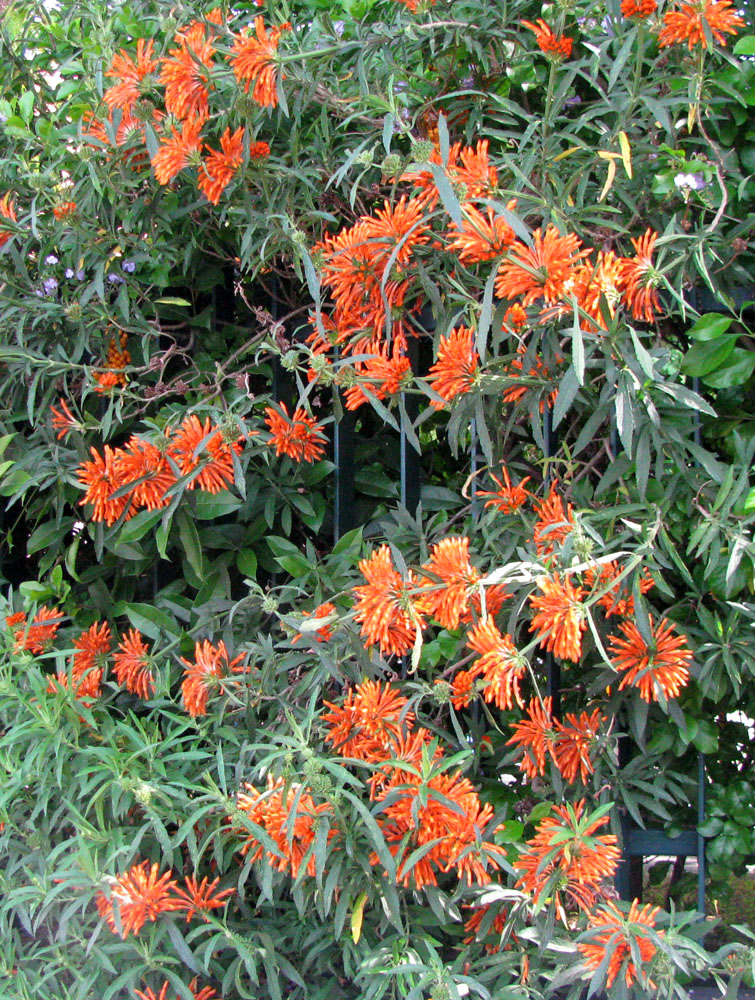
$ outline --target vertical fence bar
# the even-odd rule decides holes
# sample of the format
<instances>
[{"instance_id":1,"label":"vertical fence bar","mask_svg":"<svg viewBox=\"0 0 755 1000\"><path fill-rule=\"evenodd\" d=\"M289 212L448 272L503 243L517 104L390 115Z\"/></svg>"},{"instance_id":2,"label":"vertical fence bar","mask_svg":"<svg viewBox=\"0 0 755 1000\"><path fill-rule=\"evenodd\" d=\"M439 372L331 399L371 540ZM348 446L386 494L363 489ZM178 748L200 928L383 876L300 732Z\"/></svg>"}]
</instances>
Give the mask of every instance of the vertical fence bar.
<instances>
[{"instance_id":1,"label":"vertical fence bar","mask_svg":"<svg viewBox=\"0 0 755 1000\"><path fill-rule=\"evenodd\" d=\"M546 693L551 699L553 718L559 718L561 714L561 669L560 665L551 652L547 652L544 657L546 673ZM543 415L543 432L544 452L546 460L544 478L544 490L548 490L552 479L551 464L550 460L555 456L555 450L554 431L552 421L552 408L546 400Z\"/></svg>"},{"instance_id":2,"label":"vertical fence bar","mask_svg":"<svg viewBox=\"0 0 755 1000\"><path fill-rule=\"evenodd\" d=\"M347 410L343 404L343 397L335 385L333 389L334 398L341 398L340 416L334 424L333 441L333 458L335 466L334 531L334 541L355 527L355 432L356 416L354 412ZM335 361L339 356L336 347Z\"/></svg>"}]
</instances>

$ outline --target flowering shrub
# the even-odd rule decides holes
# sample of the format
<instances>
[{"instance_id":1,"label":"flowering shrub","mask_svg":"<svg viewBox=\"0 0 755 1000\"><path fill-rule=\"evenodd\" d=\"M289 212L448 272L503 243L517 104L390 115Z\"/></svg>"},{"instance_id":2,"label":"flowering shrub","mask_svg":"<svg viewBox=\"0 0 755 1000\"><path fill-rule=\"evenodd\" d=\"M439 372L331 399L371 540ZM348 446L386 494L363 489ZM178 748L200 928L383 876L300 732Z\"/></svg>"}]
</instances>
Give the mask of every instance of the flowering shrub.
<instances>
[{"instance_id":1,"label":"flowering shrub","mask_svg":"<svg viewBox=\"0 0 755 1000\"><path fill-rule=\"evenodd\" d=\"M751 60L755 46L746 15L728 1L549 5L351 0L334 11L318 2L232 7L60 4L52 11L19 0L0 13L6 85L0 104L1 497L5 549L0 670L1 973L14 997L77 1000L533 997L684 995L691 978L713 971L734 992L753 961L747 941L707 954L702 919L617 897L615 882L631 825L707 835L713 880L753 858L747 718L752 718L753 460L751 313ZM704 824L693 808L699 751L705 754L712 804Z\"/></svg>"}]
</instances>

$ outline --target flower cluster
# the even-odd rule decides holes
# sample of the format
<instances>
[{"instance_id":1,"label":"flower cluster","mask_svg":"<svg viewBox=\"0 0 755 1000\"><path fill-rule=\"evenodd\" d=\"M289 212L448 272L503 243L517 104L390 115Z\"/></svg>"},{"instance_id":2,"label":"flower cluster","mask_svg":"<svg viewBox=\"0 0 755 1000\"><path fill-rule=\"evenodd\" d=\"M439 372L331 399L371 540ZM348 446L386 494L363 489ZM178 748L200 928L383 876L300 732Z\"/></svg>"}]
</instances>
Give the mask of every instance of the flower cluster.
<instances>
[{"instance_id":1,"label":"flower cluster","mask_svg":"<svg viewBox=\"0 0 755 1000\"><path fill-rule=\"evenodd\" d=\"M185 668L182 684L182 694L186 709L193 718L206 715L208 699L213 691L218 689L223 679L244 672L246 668L241 664L244 659L243 652L231 660L223 639L215 647L207 640L195 644L194 661L181 658Z\"/></svg>"},{"instance_id":2,"label":"flower cluster","mask_svg":"<svg viewBox=\"0 0 755 1000\"><path fill-rule=\"evenodd\" d=\"M116 877L106 877L107 891L100 892L96 899L96 905L99 913L113 933L118 933L123 940L132 934L137 936L146 922L155 922L161 914L179 911L185 912L187 923L195 916L223 907L235 890L231 887L217 892L220 878L209 882L206 877L199 881L194 875L187 878L184 889L179 886L170 869L159 876L159 864L144 860Z\"/></svg>"},{"instance_id":3,"label":"flower cluster","mask_svg":"<svg viewBox=\"0 0 755 1000\"><path fill-rule=\"evenodd\" d=\"M326 739L343 758L362 761L375 769L370 781L371 797L384 805L379 820L383 835L395 861L398 882L406 886L437 885L438 874L453 871L470 884L485 885L491 880L489 869L499 868L506 854L501 847L482 838L493 817L493 807L482 804L470 781L458 772L442 773L442 753L425 728L414 728L414 715L407 707L407 699L391 686L368 680L349 690L342 705L325 702L330 711L322 717L329 728Z\"/></svg>"},{"instance_id":4,"label":"flower cluster","mask_svg":"<svg viewBox=\"0 0 755 1000\"><path fill-rule=\"evenodd\" d=\"M229 487L234 482L233 455L241 451L241 441L228 442L223 432L207 418L203 422L195 415L190 415L176 428L166 428L159 446L144 438L133 435L124 448L115 448L105 445L102 454L91 448L92 460L84 463L77 469L77 479L86 492L81 502L93 506L93 521L104 521L109 527L121 518L128 519L141 509L156 510L169 506L172 496L169 492L181 480L188 490L199 488L211 493L217 493Z\"/></svg>"}]
</instances>

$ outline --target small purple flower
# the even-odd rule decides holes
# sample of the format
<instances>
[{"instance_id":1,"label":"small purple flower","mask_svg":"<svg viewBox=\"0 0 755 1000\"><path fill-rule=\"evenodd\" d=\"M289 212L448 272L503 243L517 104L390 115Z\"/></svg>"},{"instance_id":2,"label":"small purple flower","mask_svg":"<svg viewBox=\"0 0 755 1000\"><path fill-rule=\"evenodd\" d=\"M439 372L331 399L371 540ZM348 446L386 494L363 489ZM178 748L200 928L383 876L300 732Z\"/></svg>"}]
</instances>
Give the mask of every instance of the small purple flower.
<instances>
[{"instance_id":1,"label":"small purple flower","mask_svg":"<svg viewBox=\"0 0 755 1000\"><path fill-rule=\"evenodd\" d=\"M67 279L71 279L74 277L74 273L75 273L73 269L69 267L65 270L64 274Z\"/></svg>"},{"instance_id":2,"label":"small purple flower","mask_svg":"<svg viewBox=\"0 0 755 1000\"><path fill-rule=\"evenodd\" d=\"M129 273L134 273L136 269L136 263L130 260L124 260L121 265L123 271Z\"/></svg>"},{"instance_id":3,"label":"small purple flower","mask_svg":"<svg viewBox=\"0 0 755 1000\"><path fill-rule=\"evenodd\" d=\"M49 254L45 259L45 264L50 265L55 265L59 263L58 258L53 254Z\"/></svg>"},{"instance_id":4,"label":"small purple flower","mask_svg":"<svg viewBox=\"0 0 755 1000\"><path fill-rule=\"evenodd\" d=\"M124 278L116 274L109 274L107 278L108 282L114 285L121 284L125 282Z\"/></svg>"},{"instance_id":5,"label":"small purple flower","mask_svg":"<svg viewBox=\"0 0 755 1000\"><path fill-rule=\"evenodd\" d=\"M674 180L675 186L680 189L684 188L688 188L692 190L701 190L706 187L706 180L700 171L695 173L682 173L675 175Z\"/></svg>"},{"instance_id":6,"label":"small purple flower","mask_svg":"<svg viewBox=\"0 0 755 1000\"><path fill-rule=\"evenodd\" d=\"M340 38L343 34L345 29L345 22L342 20L337 20L332 23L332 26L335 34Z\"/></svg>"},{"instance_id":7,"label":"small purple flower","mask_svg":"<svg viewBox=\"0 0 755 1000\"><path fill-rule=\"evenodd\" d=\"M570 106L576 106L582 104L582 99L580 95L573 95L565 100L565 105Z\"/></svg>"},{"instance_id":8,"label":"small purple flower","mask_svg":"<svg viewBox=\"0 0 755 1000\"><path fill-rule=\"evenodd\" d=\"M78 281L84 280L85 276L85 272L83 269L79 269L76 273L76 277Z\"/></svg>"},{"instance_id":9,"label":"small purple flower","mask_svg":"<svg viewBox=\"0 0 755 1000\"><path fill-rule=\"evenodd\" d=\"M45 295L52 295L58 286L58 282L54 277L49 277L44 280L42 285Z\"/></svg>"}]
</instances>

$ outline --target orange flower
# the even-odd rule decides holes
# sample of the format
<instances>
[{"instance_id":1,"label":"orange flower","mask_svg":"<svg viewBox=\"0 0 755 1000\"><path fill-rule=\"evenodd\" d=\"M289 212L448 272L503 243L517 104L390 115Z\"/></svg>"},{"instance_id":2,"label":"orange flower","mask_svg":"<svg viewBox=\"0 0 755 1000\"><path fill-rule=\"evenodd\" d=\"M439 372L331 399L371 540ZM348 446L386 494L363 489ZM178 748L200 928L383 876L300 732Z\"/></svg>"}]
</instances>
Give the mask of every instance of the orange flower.
<instances>
[{"instance_id":1,"label":"orange flower","mask_svg":"<svg viewBox=\"0 0 755 1000\"><path fill-rule=\"evenodd\" d=\"M627 308L631 309L634 318L651 324L660 308L660 301L656 287L660 279L660 274L654 269L652 257L658 234L649 228L641 238L631 240L637 256L633 259L622 258L621 263L624 302Z\"/></svg>"},{"instance_id":2,"label":"orange flower","mask_svg":"<svg viewBox=\"0 0 755 1000\"><path fill-rule=\"evenodd\" d=\"M117 481L121 484L121 489L127 486L132 487L124 496L136 508L145 508L149 510L161 509L170 503L170 498L164 494L176 483L176 477L168 462L164 453L151 443L136 436L132 436L124 449L118 449L114 461Z\"/></svg>"},{"instance_id":3,"label":"orange flower","mask_svg":"<svg viewBox=\"0 0 755 1000\"><path fill-rule=\"evenodd\" d=\"M552 380L550 371L543 363L540 357L536 356L533 360L533 365L527 373L528 377L546 385ZM514 384L505 389L502 396L504 403L516 403L526 396L529 390L537 387L524 384ZM509 378L515 378L519 379L523 372L523 358L527 350L524 343L520 343L517 349L518 356L508 365L504 372ZM546 401L552 407L558 394L558 387L540 399L539 410L543 412ZM560 357L555 359L560 362Z\"/></svg>"},{"instance_id":4,"label":"orange flower","mask_svg":"<svg viewBox=\"0 0 755 1000\"><path fill-rule=\"evenodd\" d=\"M180 134L175 127L171 127L171 137L162 143L152 160L152 164L158 184L167 184L183 169L193 163L199 163L199 156L202 146L200 135L204 120L200 118L190 118L183 123Z\"/></svg>"},{"instance_id":5,"label":"orange flower","mask_svg":"<svg viewBox=\"0 0 755 1000\"><path fill-rule=\"evenodd\" d=\"M190 922L196 914L204 913L224 906L228 898L234 894L235 889L232 887L216 892L217 887L220 881L219 877L210 882L206 876L199 882L195 876L188 876L186 880L186 890L177 887L176 892L180 899L184 901L182 905L186 908L186 923Z\"/></svg>"},{"instance_id":6,"label":"orange flower","mask_svg":"<svg viewBox=\"0 0 755 1000\"><path fill-rule=\"evenodd\" d=\"M452 229L458 233L448 232L450 240L447 249L458 254L459 260L466 264L472 264L492 259L501 255L515 242L515 233L503 216L497 216L490 206L487 210L487 220L472 203L462 205L463 217L461 229L453 222ZM516 200L508 202L507 208L513 211L516 205Z\"/></svg>"},{"instance_id":7,"label":"orange flower","mask_svg":"<svg viewBox=\"0 0 755 1000\"><path fill-rule=\"evenodd\" d=\"M65 438L69 432L78 426L76 419L72 413L65 399L61 397L58 403L60 410L59 412L54 406L50 407L52 416L51 422L53 427L57 432L57 440Z\"/></svg>"},{"instance_id":8,"label":"orange flower","mask_svg":"<svg viewBox=\"0 0 755 1000\"><path fill-rule=\"evenodd\" d=\"M103 892L98 895L96 903L100 916L104 918L113 933L119 933L124 940L130 934L138 934L146 921L155 921L160 914L182 908L181 901L170 894L177 890L177 883L171 878L174 873L170 870L158 877L159 866L155 863L150 868L149 861L145 860L114 879L107 879L111 886L109 899Z\"/></svg>"},{"instance_id":9,"label":"orange flower","mask_svg":"<svg viewBox=\"0 0 755 1000\"><path fill-rule=\"evenodd\" d=\"M484 691L485 702L496 704L500 709L511 709L515 700L520 708L524 707L519 688L520 681L527 671L527 662L518 652L509 633L502 636L491 616L477 622L469 632L467 646L481 655L474 667L475 672L482 676L487 685Z\"/></svg>"},{"instance_id":10,"label":"orange flower","mask_svg":"<svg viewBox=\"0 0 755 1000\"><path fill-rule=\"evenodd\" d=\"M508 923L508 914L505 908L501 908L495 915L488 928L487 934L483 937L492 936L498 940L484 944L487 955L499 953L501 937ZM474 944L478 939L478 934L483 923L491 908L491 904L476 907L471 917L464 923L464 929L468 936L464 940L464 944ZM511 935L515 939L517 935Z\"/></svg>"},{"instance_id":11,"label":"orange flower","mask_svg":"<svg viewBox=\"0 0 755 1000\"><path fill-rule=\"evenodd\" d=\"M447 402L459 395L470 391L475 383L479 357L474 346L474 330L461 326L452 330L447 337L441 336L436 363L429 370L429 381L432 389ZM444 407L443 403L433 400L430 405L438 410Z\"/></svg>"},{"instance_id":12,"label":"orange flower","mask_svg":"<svg viewBox=\"0 0 755 1000\"><path fill-rule=\"evenodd\" d=\"M365 647L378 642L383 655L401 655L411 649L414 643L417 629L424 627L420 611L409 595L408 587L413 581L405 582L393 566L389 546L384 544L369 557L360 561L359 568L368 583L352 588L357 601L354 610L355 621L362 623L361 633L365 638Z\"/></svg>"},{"instance_id":13,"label":"orange flower","mask_svg":"<svg viewBox=\"0 0 755 1000\"><path fill-rule=\"evenodd\" d=\"M675 624L664 618L656 628L650 615L651 641L648 645L633 622L624 622L619 627L625 638L609 636L608 641L613 655L611 662L615 670L625 672L619 685L619 691L629 686L639 689L641 698L647 702L656 701L660 690L665 698L676 697L681 689L689 682L688 664L693 660L693 652L686 647L686 635L673 635Z\"/></svg>"},{"instance_id":14,"label":"orange flower","mask_svg":"<svg viewBox=\"0 0 755 1000\"><path fill-rule=\"evenodd\" d=\"M220 429L212 424L209 417L202 423L196 415L192 414L184 420L177 429L166 432L170 438L167 450L168 457L175 462L182 477L192 475L185 487L191 491L197 487L215 495L234 483L233 453L239 454L241 447L240 440L228 443Z\"/></svg>"},{"instance_id":15,"label":"orange flower","mask_svg":"<svg viewBox=\"0 0 755 1000\"><path fill-rule=\"evenodd\" d=\"M195 1000L217 1000L218 994L213 988L208 986L203 988L198 992L198 978L194 977L189 984L189 988ZM170 985L169 981L165 980L159 994L155 994L153 990L148 986L145 991L135 989L135 995L142 1000L168 1000L167 991ZM175 1000L179 1000L178 995Z\"/></svg>"},{"instance_id":16,"label":"orange flower","mask_svg":"<svg viewBox=\"0 0 755 1000\"><path fill-rule=\"evenodd\" d=\"M521 874L515 886L531 894L536 902L549 895L553 895L558 915L563 915L564 909L561 897L563 892L568 904L590 910L604 880L614 877L620 857L616 836L611 834L596 835L595 831L608 824L608 816L602 815L595 819L585 814L585 799L576 803L554 806L554 815L545 817L537 826L535 836L526 842L526 848L514 862L514 869Z\"/></svg>"},{"instance_id":17,"label":"orange flower","mask_svg":"<svg viewBox=\"0 0 755 1000\"><path fill-rule=\"evenodd\" d=\"M581 242L574 234L560 236L554 225L549 224L543 236L540 227L532 235L532 247L517 240L510 251L508 258L501 263L496 277L495 290L498 297L512 299L522 295L522 306L528 306L541 298L548 304L553 304L564 296L568 283L573 280L575 269L581 259L588 254L590 250L580 250Z\"/></svg>"},{"instance_id":18,"label":"orange flower","mask_svg":"<svg viewBox=\"0 0 755 1000\"><path fill-rule=\"evenodd\" d=\"M23 626L14 632L15 650L26 650L34 654L41 654L49 650L64 616L58 608L49 608L43 605L37 611L31 623L27 625L26 615L22 612L6 617L6 624L10 627L17 625Z\"/></svg>"},{"instance_id":19,"label":"orange flower","mask_svg":"<svg viewBox=\"0 0 755 1000\"><path fill-rule=\"evenodd\" d=\"M429 561L422 566L422 572L430 574L428 578L420 579L421 586L433 588L424 592L420 600L421 611L434 617L445 629L454 630L462 623L471 621L470 607L481 610L481 594L484 588L486 612L494 615L508 596L502 586L483 588L480 583L481 577L480 571L471 565L469 558L469 538L445 538L431 548Z\"/></svg>"},{"instance_id":20,"label":"orange flower","mask_svg":"<svg viewBox=\"0 0 755 1000\"><path fill-rule=\"evenodd\" d=\"M264 141L258 141L250 143L249 154L250 160L264 159L270 155L270 147L268 143Z\"/></svg>"},{"instance_id":21,"label":"orange flower","mask_svg":"<svg viewBox=\"0 0 755 1000\"><path fill-rule=\"evenodd\" d=\"M155 688L154 678L150 668L149 650L138 630L130 629L123 640L119 643L118 650L114 655L113 662L113 669L118 683L124 685L128 691L144 699L148 699Z\"/></svg>"},{"instance_id":22,"label":"orange flower","mask_svg":"<svg viewBox=\"0 0 755 1000\"><path fill-rule=\"evenodd\" d=\"M658 37L659 48L674 44L687 44L690 51L698 44L705 50L708 46L705 29L705 24L714 40L725 46L727 42L725 33L736 35L739 28L745 25L745 19L733 9L733 0L694 0L690 3L678 3L676 9L667 10L664 15L662 28Z\"/></svg>"},{"instance_id":23,"label":"orange flower","mask_svg":"<svg viewBox=\"0 0 755 1000\"><path fill-rule=\"evenodd\" d=\"M608 721L601 714L599 709L595 709L590 715L584 711L578 716L572 713L565 713L566 724L556 720L555 724L556 734L554 750L556 764L565 782L570 784L574 782L579 771L582 783L586 783L588 777L595 770L589 752L594 745L601 725Z\"/></svg>"},{"instance_id":24,"label":"orange flower","mask_svg":"<svg viewBox=\"0 0 755 1000\"><path fill-rule=\"evenodd\" d=\"M348 691L342 707L327 701L323 702L332 711L322 716L322 721L331 726L326 739L342 757L348 757L373 763L383 761L392 756L395 743L399 741L404 731L412 728L415 714L405 710L409 701L387 682L383 690L380 682L366 680Z\"/></svg>"},{"instance_id":25,"label":"orange flower","mask_svg":"<svg viewBox=\"0 0 755 1000\"><path fill-rule=\"evenodd\" d=\"M506 852L492 842L481 841L482 833L493 817L492 805L482 805L470 781L457 773L437 775L424 782L412 775L398 774L386 785L383 796L386 821L380 825L389 848L397 862L398 883L408 886L411 882L418 890L427 884L437 885L437 871L448 872L455 868L458 879L466 879L468 884L486 885L492 880L484 862L486 858L491 868L500 868ZM431 845L422 857L412 861L416 848Z\"/></svg>"},{"instance_id":26,"label":"orange flower","mask_svg":"<svg viewBox=\"0 0 755 1000\"><path fill-rule=\"evenodd\" d=\"M224 642L222 639L215 648L208 639L195 644L194 662L181 657L181 661L185 666L182 692L185 708L192 717L196 718L207 714L207 703L211 692L219 687L222 679L230 674L242 672L245 667L237 665L245 658L242 652L231 661Z\"/></svg>"},{"instance_id":27,"label":"orange flower","mask_svg":"<svg viewBox=\"0 0 755 1000\"><path fill-rule=\"evenodd\" d=\"M620 566L614 560L600 565L595 569L589 567L584 573L584 582L593 592L606 591L596 602L605 609L606 618L612 615L627 617L634 615L634 599L628 585L627 580L614 582L621 572ZM639 577L639 589L644 594L654 587L654 581L645 568Z\"/></svg>"},{"instance_id":28,"label":"orange flower","mask_svg":"<svg viewBox=\"0 0 755 1000\"><path fill-rule=\"evenodd\" d=\"M5 194L0 200L0 247L4 246L12 237L14 234L12 227L7 229L1 222L2 218L16 223L17 218L13 201L10 194Z\"/></svg>"},{"instance_id":29,"label":"orange flower","mask_svg":"<svg viewBox=\"0 0 755 1000\"><path fill-rule=\"evenodd\" d=\"M538 19L535 24L525 20L521 21L522 26L526 27L535 33L535 38L539 48L544 54L552 56L557 59L567 58L571 55L573 43L571 38L561 35L555 35L549 25L542 19Z\"/></svg>"},{"instance_id":30,"label":"orange flower","mask_svg":"<svg viewBox=\"0 0 755 1000\"><path fill-rule=\"evenodd\" d=\"M320 605L312 612L303 611L304 618L312 616L316 619L320 619L328 617L336 612L336 606L329 602ZM332 637L333 631L333 624L326 624L322 627L317 629L314 634L318 642L323 642L327 641ZM303 633L297 633L291 640L292 645L296 643L302 638ZM312 633L307 633L311 639Z\"/></svg>"},{"instance_id":31,"label":"orange flower","mask_svg":"<svg viewBox=\"0 0 755 1000\"><path fill-rule=\"evenodd\" d=\"M237 81L244 84L244 89L247 94L253 83L252 97L259 105L273 107L277 106L277 95L275 81L275 60L280 35L291 27L288 22L267 31L262 16L258 15L254 22L255 36L248 33L236 36L234 42L230 61Z\"/></svg>"},{"instance_id":32,"label":"orange flower","mask_svg":"<svg viewBox=\"0 0 755 1000\"><path fill-rule=\"evenodd\" d=\"M634 18L643 19L650 17L657 11L657 0L622 0L621 5L621 12L624 17L630 19Z\"/></svg>"},{"instance_id":33,"label":"orange flower","mask_svg":"<svg viewBox=\"0 0 755 1000\"><path fill-rule=\"evenodd\" d=\"M212 204L218 204L221 195L232 179L236 171L243 161L243 146L244 128L242 125L232 135L228 126L220 139L221 151L210 150L210 154L205 161L199 175L198 186Z\"/></svg>"},{"instance_id":34,"label":"orange flower","mask_svg":"<svg viewBox=\"0 0 755 1000\"><path fill-rule=\"evenodd\" d=\"M526 476L517 486L512 486L508 471L504 465L501 469L503 481L491 473L490 477L498 487L498 491L487 491L477 490L475 497L491 497L485 503L485 508L492 507L507 515L512 514L522 506L530 495L523 487L532 477Z\"/></svg>"},{"instance_id":35,"label":"orange flower","mask_svg":"<svg viewBox=\"0 0 755 1000\"><path fill-rule=\"evenodd\" d=\"M327 803L316 806L311 795L295 784L286 787L282 778L275 780L268 775L266 792L260 793L250 783L244 786L246 790L238 792L236 803L238 810L246 814L249 821L263 828L276 845L277 854L265 849L254 833L245 827L235 827L233 831L246 839L240 849L250 863L264 858L277 871L288 872L296 878L313 841L318 817L331 811L331 806ZM314 853L310 853L305 870L308 875L314 876L316 872ZM331 829L329 839L336 834Z\"/></svg>"},{"instance_id":36,"label":"orange flower","mask_svg":"<svg viewBox=\"0 0 755 1000\"><path fill-rule=\"evenodd\" d=\"M449 175L456 184L464 186L466 199L481 198L488 198L495 195L498 182L497 169L489 163L489 140L478 140L475 147L460 147L457 143L458 159L449 157ZM514 209L515 201L508 203L507 208Z\"/></svg>"},{"instance_id":37,"label":"orange flower","mask_svg":"<svg viewBox=\"0 0 755 1000\"><path fill-rule=\"evenodd\" d=\"M158 62L153 56L153 40L138 39L136 61L123 49L114 56L110 68L106 71L105 76L119 81L104 92L104 99L111 111L117 108L129 113L143 93L143 80L157 70Z\"/></svg>"},{"instance_id":38,"label":"orange flower","mask_svg":"<svg viewBox=\"0 0 755 1000\"><path fill-rule=\"evenodd\" d=\"M632 903L629 912L626 916L611 902L605 902L589 917L592 931L592 942L577 941L577 948L584 957L585 967L593 973L602 966L610 952L606 970L606 985L609 989L622 971L628 989L636 979L653 991L657 988L650 979L645 979L644 970L638 969L635 963L638 956L644 965L652 960L657 950L655 942L643 933L643 929L655 929L655 917L661 907L641 906L636 898Z\"/></svg>"},{"instance_id":39,"label":"orange flower","mask_svg":"<svg viewBox=\"0 0 755 1000\"><path fill-rule=\"evenodd\" d=\"M535 504L535 511L537 518L533 532L533 539L535 543L538 556L542 558L553 554L555 544L561 544L572 531L574 527L573 510L572 505L568 504L565 512L562 499L557 492L558 483L554 482L547 497Z\"/></svg>"},{"instance_id":40,"label":"orange flower","mask_svg":"<svg viewBox=\"0 0 755 1000\"><path fill-rule=\"evenodd\" d=\"M518 333L527 325L528 319L527 314L523 307L518 303L514 303L505 311L502 323L502 330L511 333L511 332Z\"/></svg>"},{"instance_id":41,"label":"orange flower","mask_svg":"<svg viewBox=\"0 0 755 1000\"><path fill-rule=\"evenodd\" d=\"M107 622L95 623L72 642L75 650L71 672L72 680L76 686L76 696L99 697L102 678L111 646L111 631Z\"/></svg>"},{"instance_id":42,"label":"orange flower","mask_svg":"<svg viewBox=\"0 0 755 1000\"><path fill-rule=\"evenodd\" d=\"M550 576L544 575L537 579L537 585L543 593L543 597L531 593L529 600L532 607L537 611L530 626L530 631L539 633L536 638L541 646L559 658L578 662L581 654L582 633L586 630L587 624L584 618L583 593L581 587L574 588L567 578L561 581L557 575Z\"/></svg>"},{"instance_id":43,"label":"orange flower","mask_svg":"<svg viewBox=\"0 0 755 1000\"><path fill-rule=\"evenodd\" d=\"M75 201L70 200L54 206L53 210L53 214L56 220L61 221L76 214L77 210L77 205Z\"/></svg>"},{"instance_id":44,"label":"orange flower","mask_svg":"<svg viewBox=\"0 0 755 1000\"><path fill-rule=\"evenodd\" d=\"M265 421L272 435L269 444L275 447L277 457L284 454L298 462L315 462L323 456L327 440L315 419L307 414L303 407L297 406L291 418L289 416L286 404L282 402L276 405L279 408L267 407Z\"/></svg>"},{"instance_id":45,"label":"orange flower","mask_svg":"<svg viewBox=\"0 0 755 1000\"><path fill-rule=\"evenodd\" d=\"M83 463L77 470L76 474L81 486L86 488L86 492L80 503L85 504L92 504L94 508L92 517L93 521L105 521L109 527L127 512L127 517L132 515L132 511L125 512L129 501L126 495L114 496L123 484L120 482L117 465L118 452L113 450L109 445L105 445L101 457L94 448L90 449L94 461Z\"/></svg>"},{"instance_id":46,"label":"orange flower","mask_svg":"<svg viewBox=\"0 0 755 1000\"><path fill-rule=\"evenodd\" d=\"M346 409L355 410L364 403L369 402L368 392L378 400L384 400L386 396L398 393L411 379L411 367L408 357L395 353L392 357L377 355L365 362L354 365L360 380L357 385L350 386L344 394Z\"/></svg>"},{"instance_id":47,"label":"orange flower","mask_svg":"<svg viewBox=\"0 0 755 1000\"><path fill-rule=\"evenodd\" d=\"M165 106L167 111L179 119L196 118L204 122L208 115L208 84L212 67L212 59L215 50L213 42L215 35L211 29L208 35L205 23L195 21L186 31L178 33L175 37L179 47L169 50L169 57L162 60L159 82L165 87Z\"/></svg>"},{"instance_id":48,"label":"orange flower","mask_svg":"<svg viewBox=\"0 0 755 1000\"><path fill-rule=\"evenodd\" d=\"M532 699L527 708L527 718L511 726L514 735L507 741L507 745L521 746L525 752L519 764L521 770L531 779L545 774L547 752L555 762L555 728L552 716L552 699L549 695L541 701L536 698Z\"/></svg>"},{"instance_id":49,"label":"orange flower","mask_svg":"<svg viewBox=\"0 0 755 1000\"><path fill-rule=\"evenodd\" d=\"M457 671L452 680L452 687L451 702L457 711L467 707L471 704L472 699L476 697L477 691L475 685L478 676L478 672L474 669ZM444 683L441 679L437 679L435 684Z\"/></svg>"},{"instance_id":50,"label":"orange flower","mask_svg":"<svg viewBox=\"0 0 755 1000\"><path fill-rule=\"evenodd\" d=\"M575 274L571 294L581 310L594 320L594 326L582 319L583 328L606 330L606 318L603 313L604 307L611 319L615 316L616 308L620 302L623 283L623 258L618 258L613 251L599 251L595 264L587 262L580 267ZM550 311L546 311L544 318L549 318Z\"/></svg>"},{"instance_id":51,"label":"orange flower","mask_svg":"<svg viewBox=\"0 0 755 1000\"><path fill-rule=\"evenodd\" d=\"M169 981L165 980L159 994L155 994L153 990L148 986L144 991L135 988L135 995L141 1000L168 1000L167 995L167 991L170 985Z\"/></svg>"}]
</instances>

